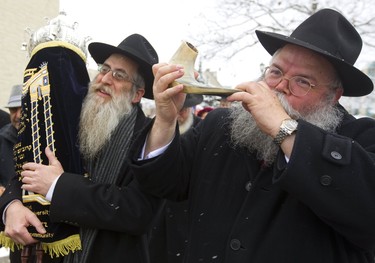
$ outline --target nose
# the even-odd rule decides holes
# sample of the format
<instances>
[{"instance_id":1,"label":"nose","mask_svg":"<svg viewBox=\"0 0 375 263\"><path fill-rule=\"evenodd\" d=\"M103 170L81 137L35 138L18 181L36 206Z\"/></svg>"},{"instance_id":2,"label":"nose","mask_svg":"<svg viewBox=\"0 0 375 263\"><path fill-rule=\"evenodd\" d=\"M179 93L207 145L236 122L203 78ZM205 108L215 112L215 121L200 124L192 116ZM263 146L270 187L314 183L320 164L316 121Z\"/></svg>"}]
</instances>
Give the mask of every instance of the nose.
<instances>
[{"instance_id":1,"label":"nose","mask_svg":"<svg viewBox=\"0 0 375 263\"><path fill-rule=\"evenodd\" d=\"M21 117L21 112L22 108L20 107L18 107L16 113L16 119L18 119L18 121Z\"/></svg>"},{"instance_id":2,"label":"nose","mask_svg":"<svg viewBox=\"0 0 375 263\"><path fill-rule=\"evenodd\" d=\"M101 73L102 77L98 79L98 81L103 83L110 84L113 82L113 78L112 71L108 71L107 73L103 74L102 72L102 75Z\"/></svg>"},{"instance_id":3,"label":"nose","mask_svg":"<svg viewBox=\"0 0 375 263\"><path fill-rule=\"evenodd\" d=\"M289 95L290 94L289 83L289 79L288 79L284 77L275 87L275 90L282 93Z\"/></svg>"}]
</instances>

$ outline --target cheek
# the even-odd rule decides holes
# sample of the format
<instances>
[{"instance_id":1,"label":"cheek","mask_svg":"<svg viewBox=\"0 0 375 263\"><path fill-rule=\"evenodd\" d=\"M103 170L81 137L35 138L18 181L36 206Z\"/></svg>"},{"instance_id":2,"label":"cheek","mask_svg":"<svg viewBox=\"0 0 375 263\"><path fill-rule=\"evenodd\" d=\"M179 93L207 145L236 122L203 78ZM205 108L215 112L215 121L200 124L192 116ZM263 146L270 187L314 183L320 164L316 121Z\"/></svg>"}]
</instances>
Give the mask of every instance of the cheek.
<instances>
[{"instance_id":1,"label":"cheek","mask_svg":"<svg viewBox=\"0 0 375 263\"><path fill-rule=\"evenodd\" d=\"M101 82L103 78L103 74L98 74L94 80L94 84L95 83L97 84Z\"/></svg>"},{"instance_id":2,"label":"cheek","mask_svg":"<svg viewBox=\"0 0 375 263\"><path fill-rule=\"evenodd\" d=\"M17 113L13 113L13 111L10 115L10 119L12 123L16 121L17 117Z\"/></svg>"},{"instance_id":3,"label":"cheek","mask_svg":"<svg viewBox=\"0 0 375 263\"><path fill-rule=\"evenodd\" d=\"M126 86L116 85L112 85L111 87L113 95L113 96L118 98L124 95L125 94L129 94L130 88Z\"/></svg>"},{"instance_id":4,"label":"cheek","mask_svg":"<svg viewBox=\"0 0 375 263\"><path fill-rule=\"evenodd\" d=\"M292 96L285 97L289 105L295 110L299 111L299 110L303 105L306 102L300 98L296 97L292 95Z\"/></svg>"},{"instance_id":5,"label":"cheek","mask_svg":"<svg viewBox=\"0 0 375 263\"><path fill-rule=\"evenodd\" d=\"M113 97L117 97L116 98L120 97L121 93L120 90L116 89L115 89L113 93Z\"/></svg>"},{"instance_id":6,"label":"cheek","mask_svg":"<svg viewBox=\"0 0 375 263\"><path fill-rule=\"evenodd\" d=\"M11 118L11 122L13 126L17 129L19 128L19 122L16 117L12 117L14 118Z\"/></svg>"},{"instance_id":7,"label":"cheek","mask_svg":"<svg viewBox=\"0 0 375 263\"><path fill-rule=\"evenodd\" d=\"M302 113L306 111L306 110L312 106L310 105L314 103L314 100L313 100L306 95L306 97L301 97L289 96L287 99L287 100L289 104L294 110L299 112Z\"/></svg>"}]
</instances>

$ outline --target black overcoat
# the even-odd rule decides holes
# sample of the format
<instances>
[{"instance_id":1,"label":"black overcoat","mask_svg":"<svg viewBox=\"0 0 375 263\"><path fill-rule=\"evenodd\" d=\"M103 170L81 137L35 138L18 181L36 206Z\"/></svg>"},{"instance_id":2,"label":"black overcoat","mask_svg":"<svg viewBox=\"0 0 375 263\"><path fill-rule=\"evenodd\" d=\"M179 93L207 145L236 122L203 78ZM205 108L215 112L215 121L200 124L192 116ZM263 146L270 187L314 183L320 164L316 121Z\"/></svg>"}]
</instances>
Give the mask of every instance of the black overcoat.
<instances>
[{"instance_id":1,"label":"black overcoat","mask_svg":"<svg viewBox=\"0 0 375 263\"><path fill-rule=\"evenodd\" d=\"M13 149L14 145L17 141L17 130L10 122L0 129L0 185L5 187L8 182L15 174L15 164L13 154Z\"/></svg>"},{"instance_id":2,"label":"black overcoat","mask_svg":"<svg viewBox=\"0 0 375 263\"><path fill-rule=\"evenodd\" d=\"M155 195L177 200L189 199L189 218L190 230L185 262L268 263L333 263L374 262L375 226L375 120L368 118L357 120L345 112L345 118L336 134L331 134L300 119L293 150L288 165L281 151L274 165L268 167L253 154L241 148L235 148L229 143L228 116L228 109L217 109L212 112L195 129L191 130L187 136L179 137L177 129L175 138L163 154L155 158L142 161L138 160L140 148L150 127L144 131L132 151L132 168L143 189Z\"/></svg>"},{"instance_id":3,"label":"black overcoat","mask_svg":"<svg viewBox=\"0 0 375 263\"><path fill-rule=\"evenodd\" d=\"M188 208L188 200L181 202L177 202L169 200L165 200L164 204L159 213L155 218L150 234L149 249L151 263L183 263L184 252L185 250L188 233L188 218L187 214ZM197 126L202 119L194 115L193 116L193 123L191 127Z\"/></svg>"}]
</instances>

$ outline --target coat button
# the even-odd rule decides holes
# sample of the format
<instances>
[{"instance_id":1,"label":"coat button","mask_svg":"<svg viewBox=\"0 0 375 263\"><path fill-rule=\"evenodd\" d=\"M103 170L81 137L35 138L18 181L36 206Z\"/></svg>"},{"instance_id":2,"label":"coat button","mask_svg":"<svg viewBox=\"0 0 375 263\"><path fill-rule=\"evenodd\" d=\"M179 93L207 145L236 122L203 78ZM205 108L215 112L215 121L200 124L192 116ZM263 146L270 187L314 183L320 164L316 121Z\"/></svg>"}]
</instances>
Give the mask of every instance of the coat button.
<instances>
[{"instance_id":1,"label":"coat button","mask_svg":"<svg viewBox=\"0 0 375 263\"><path fill-rule=\"evenodd\" d=\"M245 185L245 187L246 191L250 191L252 185L251 181L248 181Z\"/></svg>"},{"instance_id":2,"label":"coat button","mask_svg":"<svg viewBox=\"0 0 375 263\"><path fill-rule=\"evenodd\" d=\"M332 151L331 154L332 157L337 160L341 160L342 159L342 155L339 153L335 151Z\"/></svg>"},{"instance_id":3,"label":"coat button","mask_svg":"<svg viewBox=\"0 0 375 263\"><path fill-rule=\"evenodd\" d=\"M241 245L241 242L237 239L232 239L230 243L230 247L234 250L235 250L235 251L240 249Z\"/></svg>"},{"instance_id":4,"label":"coat button","mask_svg":"<svg viewBox=\"0 0 375 263\"><path fill-rule=\"evenodd\" d=\"M320 182L323 186L327 186L331 185L332 181L332 180L331 176L325 175L323 175L322 177L321 175Z\"/></svg>"}]
</instances>

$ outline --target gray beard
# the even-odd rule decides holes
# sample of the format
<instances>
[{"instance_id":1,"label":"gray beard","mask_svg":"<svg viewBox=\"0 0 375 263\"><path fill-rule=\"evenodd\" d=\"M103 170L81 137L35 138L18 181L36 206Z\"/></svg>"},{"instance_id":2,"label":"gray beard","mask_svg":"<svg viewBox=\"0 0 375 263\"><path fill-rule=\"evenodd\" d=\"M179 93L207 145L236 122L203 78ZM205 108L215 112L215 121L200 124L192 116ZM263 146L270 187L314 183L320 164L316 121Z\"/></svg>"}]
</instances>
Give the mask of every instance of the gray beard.
<instances>
[{"instance_id":1,"label":"gray beard","mask_svg":"<svg viewBox=\"0 0 375 263\"><path fill-rule=\"evenodd\" d=\"M179 130L180 134L183 134L187 132L193 125L194 120L192 112L191 114L189 114L187 119L186 119L184 123L179 123Z\"/></svg>"},{"instance_id":2,"label":"gray beard","mask_svg":"<svg viewBox=\"0 0 375 263\"><path fill-rule=\"evenodd\" d=\"M89 91L83 103L80 117L79 136L79 143L80 151L84 159L88 160L95 157L110 138L113 132L123 117L131 112L133 106L131 101L134 96L134 93L124 92L119 96L114 96L111 89L101 84L90 84ZM99 89L103 89L112 96L112 100L108 102L95 94L95 90Z\"/></svg>"},{"instance_id":3,"label":"gray beard","mask_svg":"<svg viewBox=\"0 0 375 263\"><path fill-rule=\"evenodd\" d=\"M230 125L231 133L231 142L234 147L245 147L251 152L256 152L258 160L264 160L266 164L272 164L275 160L279 149L280 148L273 143L273 139L268 135L264 133L260 130L251 114L238 104L231 109L230 118L232 121ZM286 111L293 119L302 119L329 132L335 132L342 120L343 114L336 106L331 104L332 98L327 96L327 99L314 107L304 109L300 112L295 111L288 103L283 94L277 93L278 98Z\"/></svg>"}]
</instances>

